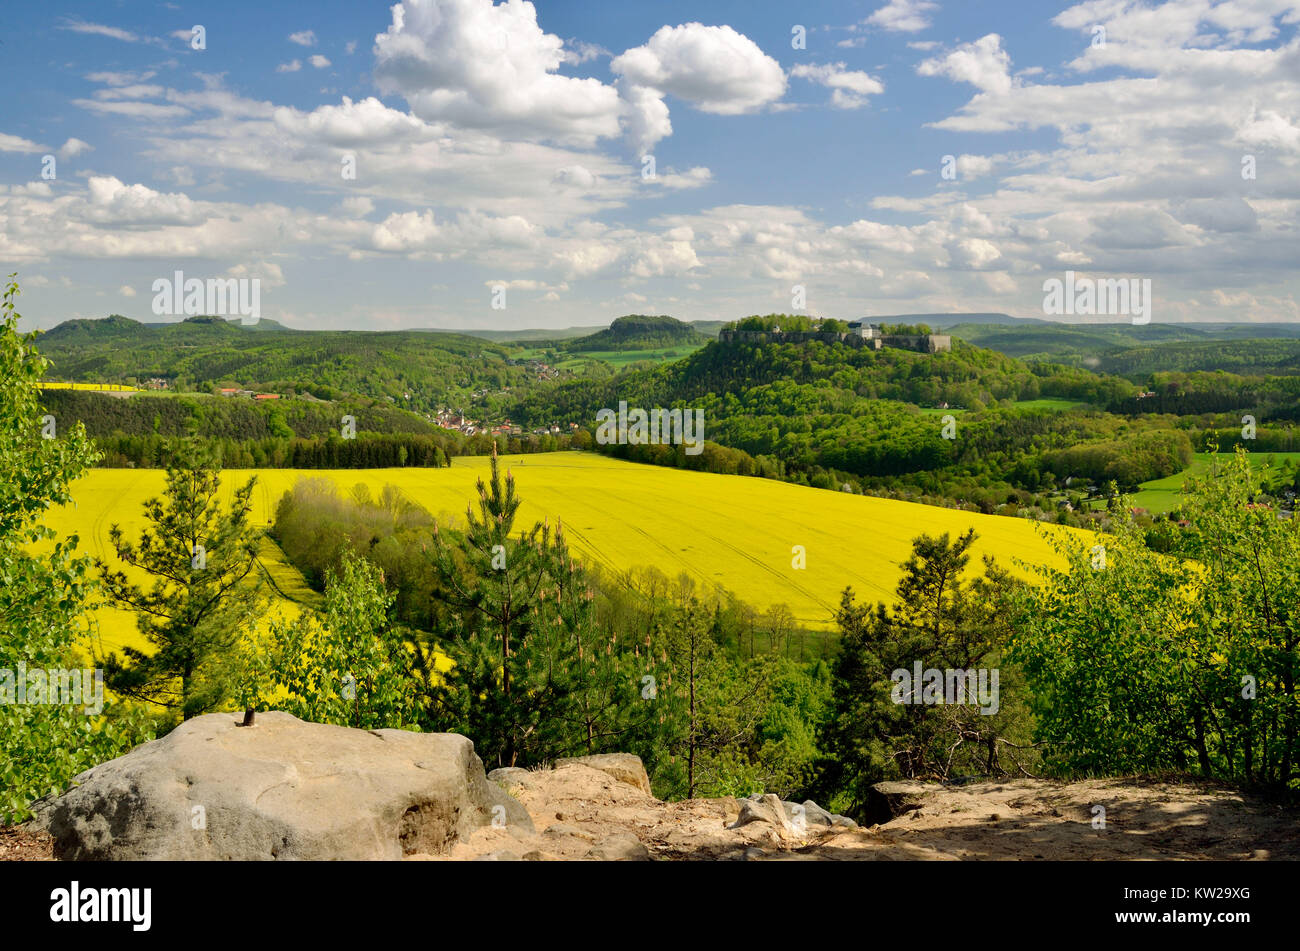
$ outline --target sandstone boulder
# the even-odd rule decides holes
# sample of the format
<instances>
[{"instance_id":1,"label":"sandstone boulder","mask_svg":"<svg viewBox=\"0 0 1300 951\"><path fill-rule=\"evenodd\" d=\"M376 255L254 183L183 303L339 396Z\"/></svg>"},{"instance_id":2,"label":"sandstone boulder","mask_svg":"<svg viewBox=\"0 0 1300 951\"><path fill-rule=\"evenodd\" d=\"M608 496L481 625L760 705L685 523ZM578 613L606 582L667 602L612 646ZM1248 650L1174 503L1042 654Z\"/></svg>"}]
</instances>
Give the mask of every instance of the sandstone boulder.
<instances>
[{"instance_id":1,"label":"sandstone boulder","mask_svg":"<svg viewBox=\"0 0 1300 951\"><path fill-rule=\"evenodd\" d=\"M625 832L609 836L595 844L585 857L587 860L602 861L651 861L651 854L634 833Z\"/></svg>"},{"instance_id":2,"label":"sandstone boulder","mask_svg":"<svg viewBox=\"0 0 1300 951\"><path fill-rule=\"evenodd\" d=\"M647 773L640 757L630 754L615 753L563 758L556 760L555 767L573 763L587 766L605 773L614 779L632 786L642 791L645 795L654 797Z\"/></svg>"},{"instance_id":3,"label":"sandstone boulder","mask_svg":"<svg viewBox=\"0 0 1300 951\"><path fill-rule=\"evenodd\" d=\"M160 859L256 860L261 859L400 859L413 854L441 855L482 825L506 825L532 832L532 820L523 806L495 783L489 783L471 741L456 734L424 734L398 730L362 730L305 722L283 712L259 713L254 727L241 727L236 713L211 714L190 719L164 737L78 775L70 791L37 804L37 820L53 835L55 856L62 859L119 860Z\"/></svg>"},{"instance_id":4,"label":"sandstone boulder","mask_svg":"<svg viewBox=\"0 0 1300 951\"><path fill-rule=\"evenodd\" d=\"M502 767L493 770L487 774L488 779L508 787L524 781L528 776L530 771L526 769L517 767Z\"/></svg>"},{"instance_id":5,"label":"sandstone boulder","mask_svg":"<svg viewBox=\"0 0 1300 951\"><path fill-rule=\"evenodd\" d=\"M784 801L779 801L786 819L792 829L798 833L810 831L823 831L830 828L857 828L857 823L852 819L842 815L831 813L812 800L806 800L800 804ZM749 797L749 801L761 801L764 797L760 795Z\"/></svg>"},{"instance_id":6,"label":"sandstone boulder","mask_svg":"<svg viewBox=\"0 0 1300 951\"><path fill-rule=\"evenodd\" d=\"M738 818L727 827L730 831L756 823L762 823L770 826L773 831L780 835L796 835L796 829L788 819L784 803L775 794L766 794L756 798L751 798L740 801L740 812Z\"/></svg>"}]
</instances>

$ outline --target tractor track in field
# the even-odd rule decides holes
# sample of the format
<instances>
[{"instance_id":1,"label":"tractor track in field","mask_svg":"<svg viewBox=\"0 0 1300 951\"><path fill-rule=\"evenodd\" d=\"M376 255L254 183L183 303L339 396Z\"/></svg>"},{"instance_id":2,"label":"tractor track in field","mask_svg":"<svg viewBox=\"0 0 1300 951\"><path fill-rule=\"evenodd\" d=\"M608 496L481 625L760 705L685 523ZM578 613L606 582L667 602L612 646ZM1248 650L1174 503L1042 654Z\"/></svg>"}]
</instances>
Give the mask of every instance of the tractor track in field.
<instances>
[{"instance_id":1,"label":"tractor track in field","mask_svg":"<svg viewBox=\"0 0 1300 951\"><path fill-rule=\"evenodd\" d=\"M776 568L749 552L717 535L710 535L712 539L738 555L770 576L779 583L793 589L803 596L832 614L835 610L834 606ZM677 551L638 525L628 522L623 523L633 529L664 551L691 574L702 579L707 575L697 568ZM630 502L631 500L613 496L618 502Z\"/></svg>"},{"instance_id":2,"label":"tractor track in field","mask_svg":"<svg viewBox=\"0 0 1300 951\"><path fill-rule=\"evenodd\" d=\"M715 540L751 563L765 571L783 583L790 586L810 600L822 606L828 611L834 613L835 607L802 585L784 575L777 569L755 556L732 543L716 537Z\"/></svg>"},{"instance_id":3,"label":"tractor track in field","mask_svg":"<svg viewBox=\"0 0 1300 951\"><path fill-rule=\"evenodd\" d=\"M714 540L762 570L778 582L791 588L832 614L835 607L753 554L717 536L713 536ZM640 526L627 520L624 524L667 555L687 573L701 580L709 576L675 549ZM612 562L574 528L574 532L587 547L592 549L603 563L617 571ZM625 503L632 501L610 493L613 501Z\"/></svg>"},{"instance_id":4,"label":"tractor track in field","mask_svg":"<svg viewBox=\"0 0 1300 951\"><path fill-rule=\"evenodd\" d=\"M116 503L116 502L104 507L93 521L91 542L96 556L100 558L107 564L108 556L106 536L104 525L107 518Z\"/></svg>"},{"instance_id":5,"label":"tractor track in field","mask_svg":"<svg viewBox=\"0 0 1300 951\"><path fill-rule=\"evenodd\" d=\"M621 576L622 572L609 557L602 552L599 547L590 541L583 532L570 524L563 529L565 534L570 534L577 540L584 550L595 556L596 559L616 577Z\"/></svg>"},{"instance_id":6,"label":"tractor track in field","mask_svg":"<svg viewBox=\"0 0 1300 951\"><path fill-rule=\"evenodd\" d=\"M627 520L621 520L622 525L633 530L669 556L673 562L689 574L701 580L705 579L707 575L675 549L650 533L639 525ZM607 490L604 494L614 504L609 507L616 511L626 507L635 507L636 500ZM601 559L617 572L622 573L623 570L615 567L608 557L600 553Z\"/></svg>"},{"instance_id":7,"label":"tractor track in field","mask_svg":"<svg viewBox=\"0 0 1300 951\"><path fill-rule=\"evenodd\" d=\"M265 579L280 598L303 607L316 607L307 602L291 595L286 592L281 588L270 570L262 560L259 554L254 560Z\"/></svg>"}]
</instances>

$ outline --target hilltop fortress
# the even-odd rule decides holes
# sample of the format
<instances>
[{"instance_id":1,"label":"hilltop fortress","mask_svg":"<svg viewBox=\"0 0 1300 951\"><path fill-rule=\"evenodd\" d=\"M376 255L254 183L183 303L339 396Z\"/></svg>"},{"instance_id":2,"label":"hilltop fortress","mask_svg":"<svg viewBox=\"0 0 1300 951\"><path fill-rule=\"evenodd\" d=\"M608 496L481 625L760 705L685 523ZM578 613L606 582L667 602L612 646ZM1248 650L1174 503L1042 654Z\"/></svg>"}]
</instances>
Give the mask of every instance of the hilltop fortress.
<instances>
[{"instance_id":1,"label":"hilltop fortress","mask_svg":"<svg viewBox=\"0 0 1300 951\"><path fill-rule=\"evenodd\" d=\"M854 347L864 347L877 350L887 347L926 353L951 351L951 336L944 334L883 334L880 328L865 321L851 321L847 332L799 331L782 331L778 326L772 330L752 330L724 329L719 331L718 338L721 343L753 342L794 343L817 341L827 343L840 343Z\"/></svg>"}]
</instances>

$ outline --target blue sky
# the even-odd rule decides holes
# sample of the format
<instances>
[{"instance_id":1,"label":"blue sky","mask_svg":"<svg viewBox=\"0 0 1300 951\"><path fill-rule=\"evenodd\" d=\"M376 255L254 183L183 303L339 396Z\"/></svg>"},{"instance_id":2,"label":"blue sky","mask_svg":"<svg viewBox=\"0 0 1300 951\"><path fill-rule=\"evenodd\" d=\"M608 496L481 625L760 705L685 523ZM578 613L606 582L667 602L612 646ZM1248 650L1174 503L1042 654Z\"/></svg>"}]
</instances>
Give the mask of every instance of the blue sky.
<instances>
[{"instance_id":1,"label":"blue sky","mask_svg":"<svg viewBox=\"0 0 1300 951\"><path fill-rule=\"evenodd\" d=\"M1299 320L1300 0L1092 0L1076 4L923 1L591 3L565 0L234 3L56 3L8 9L3 51L10 74L27 80L0 116L0 267L21 274L24 313L35 326L114 313L154 321L152 282L181 270L187 278L257 278L263 315L300 328L543 327L600 324L624 313L668 313L683 319L723 319L791 309L793 287L805 287L808 313L844 317L914 312L996 311L1043 317L1043 282L1066 274L1151 279L1154 320Z\"/></svg>"}]
</instances>

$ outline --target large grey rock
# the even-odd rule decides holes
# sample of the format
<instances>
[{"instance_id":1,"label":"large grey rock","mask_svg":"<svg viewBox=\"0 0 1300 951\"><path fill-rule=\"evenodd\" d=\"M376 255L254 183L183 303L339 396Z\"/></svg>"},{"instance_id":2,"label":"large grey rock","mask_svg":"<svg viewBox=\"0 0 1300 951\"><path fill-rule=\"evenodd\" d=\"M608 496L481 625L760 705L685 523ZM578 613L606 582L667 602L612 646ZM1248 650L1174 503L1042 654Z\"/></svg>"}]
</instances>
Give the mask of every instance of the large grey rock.
<instances>
[{"instance_id":1,"label":"large grey rock","mask_svg":"<svg viewBox=\"0 0 1300 951\"><path fill-rule=\"evenodd\" d=\"M653 796L649 778L642 761L638 756L631 754L613 753L591 755L579 757L563 758L556 761L556 766L574 763L588 766L605 773L614 779L632 786L640 790L648 796Z\"/></svg>"},{"instance_id":2,"label":"large grey rock","mask_svg":"<svg viewBox=\"0 0 1300 951\"><path fill-rule=\"evenodd\" d=\"M52 833L57 858L100 860L171 859L251 860L266 859L399 859L408 854L441 855L482 825L503 824L532 831L532 821L523 806L495 783L488 782L470 739L454 734L424 734L398 730L362 730L305 722L283 712L258 713L255 727L240 728L236 714L211 714L191 719L164 737L78 775L68 793L38 803L37 820Z\"/></svg>"},{"instance_id":3,"label":"large grey rock","mask_svg":"<svg viewBox=\"0 0 1300 951\"><path fill-rule=\"evenodd\" d=\"M781 802L787 821L798 831L800 827L804 829L829 828L833 823L831 814L811 800L806 800L801 805L785 801Z\"/></svg>"},{"instance_id":4,"label":"large grey rock","mask_svg":"<svg viewBox=\"0 0 1300 951\"><path fill-rule=\"evenodd\" d=\"M853 819L839 814L832 814L812 800L806 800L800 804L782 801L780 803L787 821L796 832L823 831L831 827L856 828L857 824Z\"/></svg>"},{"instance_id":5,"label":"large grey rock","mask_svg":"<svg viewBox=\"0 0 1300 951\"><path fill-rule=\"evenodd\" d=\"M795 835L797 831L787 817L785 806L779 798L773 794L764 794L760 798L740 800L740 812L737 820L726 828L734 830L755 823L763 823L771 826L774 831L781 835Z\"/></svg>"}]
</instances>

